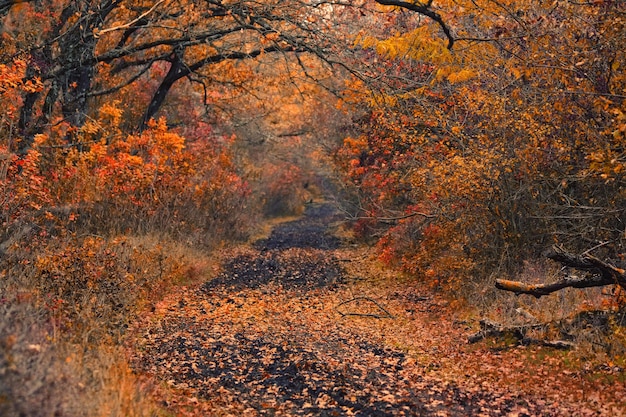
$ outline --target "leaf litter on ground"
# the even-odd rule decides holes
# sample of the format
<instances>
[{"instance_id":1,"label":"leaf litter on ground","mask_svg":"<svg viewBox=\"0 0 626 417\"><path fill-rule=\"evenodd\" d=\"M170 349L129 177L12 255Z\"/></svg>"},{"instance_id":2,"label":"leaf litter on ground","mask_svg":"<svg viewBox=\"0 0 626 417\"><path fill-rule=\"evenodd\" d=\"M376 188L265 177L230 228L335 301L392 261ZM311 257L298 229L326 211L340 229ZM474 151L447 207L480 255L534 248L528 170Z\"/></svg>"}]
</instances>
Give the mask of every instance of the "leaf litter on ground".
<instances>
[{"instance_id":1,"label":"leaf litter on ground","mask_svg":"<svg viewBox=\"0 0 626 417\"><path fill-rule=\"evenodd\" d=\"M257 241L252 248L236 249L216 278L202 285L178 288L157 305L154 312L135 324L131 360L136 372L166 384L160 389L164 408L178 415L391 416L569 416L624 415L624 379L589 380L582 371L567 369L563 353L544 348L520 346L502 350L491 349L488 344L468 345L464 342L471 329L461 321L455 320L453 311L442 297L428 293L415 284L402 281L376 263L367 248L339 245L327 229L335 213L324 204L309 211L303 219L277 226L268 239ZM308 241L301 235L315 231ZM356 262L340 262L344 259L360 259ZM381 308L391 316L383 319Z\"/></svg>"}]
</instances>

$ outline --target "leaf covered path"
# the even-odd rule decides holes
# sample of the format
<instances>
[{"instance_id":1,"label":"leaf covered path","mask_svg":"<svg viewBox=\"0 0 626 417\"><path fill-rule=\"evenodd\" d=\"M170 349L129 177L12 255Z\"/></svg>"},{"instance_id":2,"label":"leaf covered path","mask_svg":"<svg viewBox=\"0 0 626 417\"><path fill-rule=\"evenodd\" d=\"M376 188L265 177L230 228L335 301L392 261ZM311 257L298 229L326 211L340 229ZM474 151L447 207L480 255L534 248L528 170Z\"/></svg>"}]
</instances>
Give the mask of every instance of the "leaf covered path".
<instances>
[{"instance_id":1,"label":"leaf covered path","mask_svg":"<svg viewBox=\"0 0 626 417\"><path fill-rule=\"evenodd\" d=\"M328 205L310 206L304 218L277 226L269 238L230 253L217 277L201 286L178 289L163 300L148 317L137 323L131 363L138 372L162 382L159 391L163 406L177 415L203 416L207 415L428 416L620 415L620 404L599 397L590 402L581 376L568 371L556 377L547 373L559 358L543 357L529 371L526 361L543 351L525 347L501 353L469 348L464 343L469 327L451 319L445 302L433 296L421 294L417 288L380 275L387 273L370 260L366 249L347 246L329 232L329 225L338 220ZM624 384L612 386L616 396ZM560 392L561 384L567 384L567 392Z\"/></svg>"}]
</instances>

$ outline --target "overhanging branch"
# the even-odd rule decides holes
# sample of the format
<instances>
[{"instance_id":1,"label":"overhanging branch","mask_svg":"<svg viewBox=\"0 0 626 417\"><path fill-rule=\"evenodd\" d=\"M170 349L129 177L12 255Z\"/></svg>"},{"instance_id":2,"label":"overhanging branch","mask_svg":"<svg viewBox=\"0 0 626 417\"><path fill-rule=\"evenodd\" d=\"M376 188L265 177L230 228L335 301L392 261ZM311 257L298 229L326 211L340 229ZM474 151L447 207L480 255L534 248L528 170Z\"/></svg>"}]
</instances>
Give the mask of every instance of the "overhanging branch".
<instances>
[{"instance_id":1,"label":"overhanging branch","mask_svg":"<svg viewBox=\"0 0 626 417\"><path fill-rule=\"evenodd\" d=\"M563 247L554 245L545 255L547 257L560 263L565 266L587 272L584 277L572 276L568 276L552 283L540 284L532 284L521 282L501 279L496 281L496 288L518 294L527 294L532 295L538 298L547 295L565 288L587 288L610 285L616 284L626 288L626 271L590 255L578 255L567 252Z\"/></svg>"},{"instance_id":2,"label":"overhanging branch","mask_svg":"<svg viewBox=\"0 0 626 417\"><path fill-rule=\"evenodd\" d=\"M399 0L375 0L378 4L399 7L416 12L429 18L439 25L448 40L447 48L452 50L455 40L450 30L450 29L439 14L430 8L432 1L430 1L424 4L419 3L415 3Z\"/></svg>"},{"instance_id":3,"label":"overhanging branch","mask_svg":"<svg viewBox=\"0 0 626 417\"><path fill-rule=\"evenodd\" d=\"M538 298L566 288L588 288L615 284L615 281L605 279L599 275L591 275L585 277L569 276L554 282L546 284L532 284L509 280L500 279L496 281L496 288L502 290L513 292L517 294L527 294L532 295Z\"/></svg>"}]
</instances>

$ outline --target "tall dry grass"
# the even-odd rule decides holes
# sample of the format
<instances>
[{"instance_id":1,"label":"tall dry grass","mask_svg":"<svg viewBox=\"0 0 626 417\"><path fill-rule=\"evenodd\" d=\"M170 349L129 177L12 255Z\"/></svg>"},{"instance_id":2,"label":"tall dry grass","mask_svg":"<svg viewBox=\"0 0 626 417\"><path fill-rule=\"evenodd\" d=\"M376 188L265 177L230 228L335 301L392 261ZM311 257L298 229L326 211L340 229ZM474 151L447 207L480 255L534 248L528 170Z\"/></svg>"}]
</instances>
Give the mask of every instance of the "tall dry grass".
<instances>
[{"instance_id":1,"label":"tall dry grass","mask_svg":"<svg viewBox=\"0 0 626 417\"><path fill-rule=\"evenodd\" d=\"M148 309L173 286L204 278L212 261L206 253L161 236L125 237L110 238L62 234L51 237L31 236L28 241L17 242L4 253L0 278L0 415L9 417L28 416L159 416L160 412L151 395L151 387L139 379L128 366L124 347L127 339L126 329L135 317Z\"/></svg>"}]
</instances>

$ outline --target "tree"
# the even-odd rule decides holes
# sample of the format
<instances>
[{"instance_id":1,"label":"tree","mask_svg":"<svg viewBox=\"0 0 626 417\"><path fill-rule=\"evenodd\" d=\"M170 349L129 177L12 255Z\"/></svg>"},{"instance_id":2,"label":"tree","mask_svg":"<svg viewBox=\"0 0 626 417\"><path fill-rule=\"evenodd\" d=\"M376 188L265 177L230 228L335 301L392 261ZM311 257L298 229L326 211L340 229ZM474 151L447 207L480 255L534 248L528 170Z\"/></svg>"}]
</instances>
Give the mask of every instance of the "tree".
<instances>
[{"instance_id":1,"label":"tree","mask_svg":"<svg viewBox=\"0 0 626 417\"><path fill-rule=\"evenodd\" d=\"M21 112L20 127L26 137L21 146L22 150L29 147L34 134L39 133L49 123L58 102L64 120L75 126L82 126L87 118L89 100L116 92L145 76L154 74L151 70L160 62L167 63L167 70L162 76L158 87L147 104L140 125L142 129L157 112L174 83L185 77L204 85L210 78L210 72L201 72L203 68L228 60L242 60L273 52L316 52L318 46L306 38L313 38L310 23L298 21L303 14L302 4L282 8L278 2L236 2L208 1L198 5L193 2L132 2L103 0L99 1L34 1L18 7L16 2L3 4L5 43L15 43L15 49L22 53L26 52L29 65L28 78L42 80L45 90L26 94Z\"/></svg>"},{"instance_id":2,"label":"tree","mask_svg":"<svg viewBox=\"0 0 626 417\"><path fill-rule=\"evenodd\" d=\"M124 0L33 0L21 2L7 1L0 4L0 15L3 25L3 48L25 56L29 64L27 78L41 80L45 89L25 94L19 125L24 137L20 146L22 152L31 145L33 137L51 123L58 104L63 120L78 128L84 124L94 99L110 95L131 86L142 78L158 75L161 81L145 106L141 120L137 121L140 131L158 111L175 83L185 78L199 85L206 95L213 80L212 68L226 61L237 61L256 58L273 53L292 55L306 53L333 63L333 51L338 49L334 17L347 7L363 8L367 2L326 2L302 0L286 2L267 0L261 2L218 0L173 2L166 0L131 2ZM411 3L379 1L383 4L392 4L410 9L433 19L443 28L452 45L451 35L439 15L430 9L430 3L419 7ZM160 74L155 70L162 62L166 70Z\"/></svg>"}]
</instances>

